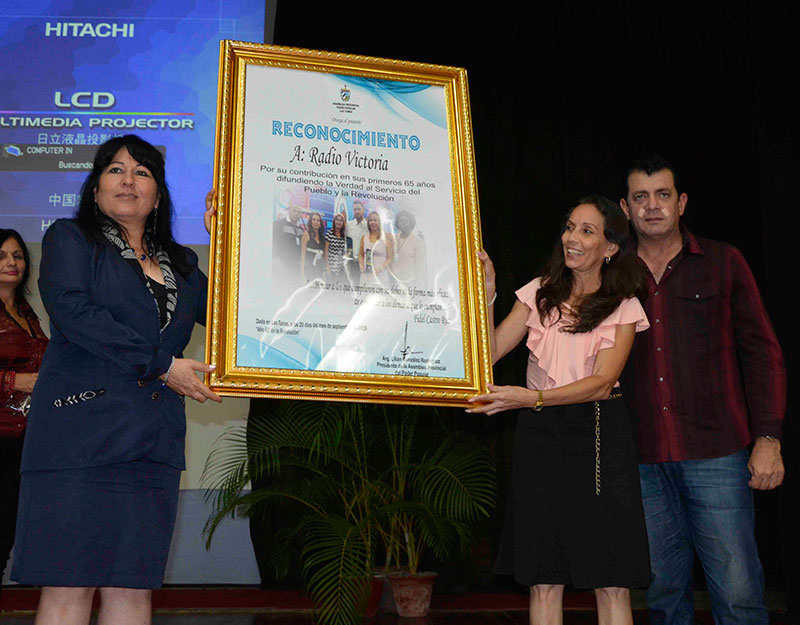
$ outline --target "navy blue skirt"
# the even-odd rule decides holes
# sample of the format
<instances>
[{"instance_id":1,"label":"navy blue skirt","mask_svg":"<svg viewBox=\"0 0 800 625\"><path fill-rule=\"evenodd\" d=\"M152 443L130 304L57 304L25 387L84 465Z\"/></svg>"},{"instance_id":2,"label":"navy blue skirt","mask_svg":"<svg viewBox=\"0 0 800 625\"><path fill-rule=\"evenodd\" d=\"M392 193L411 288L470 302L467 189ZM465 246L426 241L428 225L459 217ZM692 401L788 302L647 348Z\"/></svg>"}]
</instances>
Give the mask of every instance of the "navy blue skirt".
<instances>
[{"instance_id":1,"label":"navy blue skirt","mask_svg":"<svg viewBox=\"0 0 800 625\"><path fill-rule=\"evenodd\" d=\"M16 541L11 578L19 583L44 586L158 588L162 583L176 515L181 469L145 460L135 462L79 469L22 472Z\"/></svg>"}]
</instances>

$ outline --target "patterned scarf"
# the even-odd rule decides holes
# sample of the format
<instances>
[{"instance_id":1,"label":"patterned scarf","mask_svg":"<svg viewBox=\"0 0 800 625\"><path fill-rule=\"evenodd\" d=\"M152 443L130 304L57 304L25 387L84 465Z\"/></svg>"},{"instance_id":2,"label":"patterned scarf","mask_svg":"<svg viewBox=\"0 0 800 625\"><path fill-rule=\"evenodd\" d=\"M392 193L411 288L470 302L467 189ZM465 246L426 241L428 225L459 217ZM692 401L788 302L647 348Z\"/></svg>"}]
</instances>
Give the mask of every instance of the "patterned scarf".
<instances>
[{"instance_id":1,"label":"patterned scarf","mask_svg":"<svg viewBox=\"0 0 800 625\"><path fill-rule=\"evenodd\" d=\"M159 248L154 254L162 272L167 295L166 300L166 320L161 329L162 333L170 322L177 305L177 284L169 257L165 250ZM122 257L138 269L137 273L147 287L157 304L157 300L150 284L144 275L134 250L125 242L117 228L110 224L102 224L103 234L119 252Z\"/></svg>"}]
</instances>

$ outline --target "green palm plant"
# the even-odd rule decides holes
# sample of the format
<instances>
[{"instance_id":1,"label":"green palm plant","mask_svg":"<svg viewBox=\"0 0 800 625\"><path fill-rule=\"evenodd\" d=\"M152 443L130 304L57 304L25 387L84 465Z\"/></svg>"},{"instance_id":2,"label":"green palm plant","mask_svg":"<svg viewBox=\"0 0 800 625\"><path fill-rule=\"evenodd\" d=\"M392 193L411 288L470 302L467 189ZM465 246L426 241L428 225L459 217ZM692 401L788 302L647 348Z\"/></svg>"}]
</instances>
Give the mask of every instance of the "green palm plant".
<instances>
[{"instance_id":1,"label":"green palm plant","mask_svg":"<svg viewBox=\"0 0 800 625\"><path fill-rule=\"evenodd\" d=\"M423 445L417 434L421 408L413 407L321 402L283 401L278 409L251 423L226 432L215 445L207 461L202 480L214 509L204 528L208 545L219 523L228 516L252 514L257 507L279 505L295 510L295 522L285 525L274 538L270 564L277 577L287 574L292 545L300 544L300 561L306 587L318 611L319 622L333 625L357 623L364 614L377 552L384 551L388 567L404 565L416 574L422 553L430 547L437 557L447 557L468 548L471 522L487 515L494 502L494 469L487 453L474 439L460 436L443 436L432 444ZM251 481L269 486L246 490Z\"/></svg>"},{"instance_id":2,"label":"green palm plant","mask_svg":"<svg viewBox=\"0 0 800 625\"><path fill-rule=\"evenodd\" d=\"M384 469L383 477L391 494L382 510L383 521L378 528L386 553L386 567L407 566L411 575L417 574L422 555L429 547L439 559L468 550L471 535L470 524L488 514L494 503L495 481L494 467L485 449L471 437L441 432L434 442L420 441L418 425L421 413L419 408L394 409L390 407L382 407L388 465Z\"/></svg>"}]
</instances>

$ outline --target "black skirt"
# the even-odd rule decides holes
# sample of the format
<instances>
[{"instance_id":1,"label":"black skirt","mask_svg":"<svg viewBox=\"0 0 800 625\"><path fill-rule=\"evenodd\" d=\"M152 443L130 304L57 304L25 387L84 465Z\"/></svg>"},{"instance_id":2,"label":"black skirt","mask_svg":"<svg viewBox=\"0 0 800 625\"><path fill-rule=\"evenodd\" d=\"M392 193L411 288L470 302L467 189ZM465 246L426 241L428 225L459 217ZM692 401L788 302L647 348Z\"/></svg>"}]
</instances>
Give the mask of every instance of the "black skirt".
<instances>
[{"instance_id":1,"label":"black skirt","mask_svg":"<svg viewBox=\"0 0 800 625\"><path fill-rule=\"evenodd\" d=\"M497 564L497 572L513 574L518 583L530 586L538 584L569 584L577 588L624 587L646 587L650 582L650 565L638 470L638 457L631 423L622 397L605 401L543 408L539 413L526 408L519 413L516 431L510 493Z\"/></svg>"}]
</instances>

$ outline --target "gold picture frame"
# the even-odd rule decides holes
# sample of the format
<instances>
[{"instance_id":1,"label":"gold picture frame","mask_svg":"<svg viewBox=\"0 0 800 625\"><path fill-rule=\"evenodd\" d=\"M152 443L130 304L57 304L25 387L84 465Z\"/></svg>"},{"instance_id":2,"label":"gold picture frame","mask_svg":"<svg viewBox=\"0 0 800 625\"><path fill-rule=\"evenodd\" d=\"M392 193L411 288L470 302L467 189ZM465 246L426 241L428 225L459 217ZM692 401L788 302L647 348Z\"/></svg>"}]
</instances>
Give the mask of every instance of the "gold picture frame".
<instances>
[{"instance_id":1,"label":"gold picture frame","mask_svg":"<svg viewBox=\"0 0 800 625\"><path fill-rule=\"evenodd\" d=\"M233 41L221 41L215 167L217 210L211 236L206 354L216 368L205 380L219 395L464 406L468 397L485 392L492 377L483 274L477 254L482 244L466 70L461 68Z\"/></svg>"}]
</instances>

